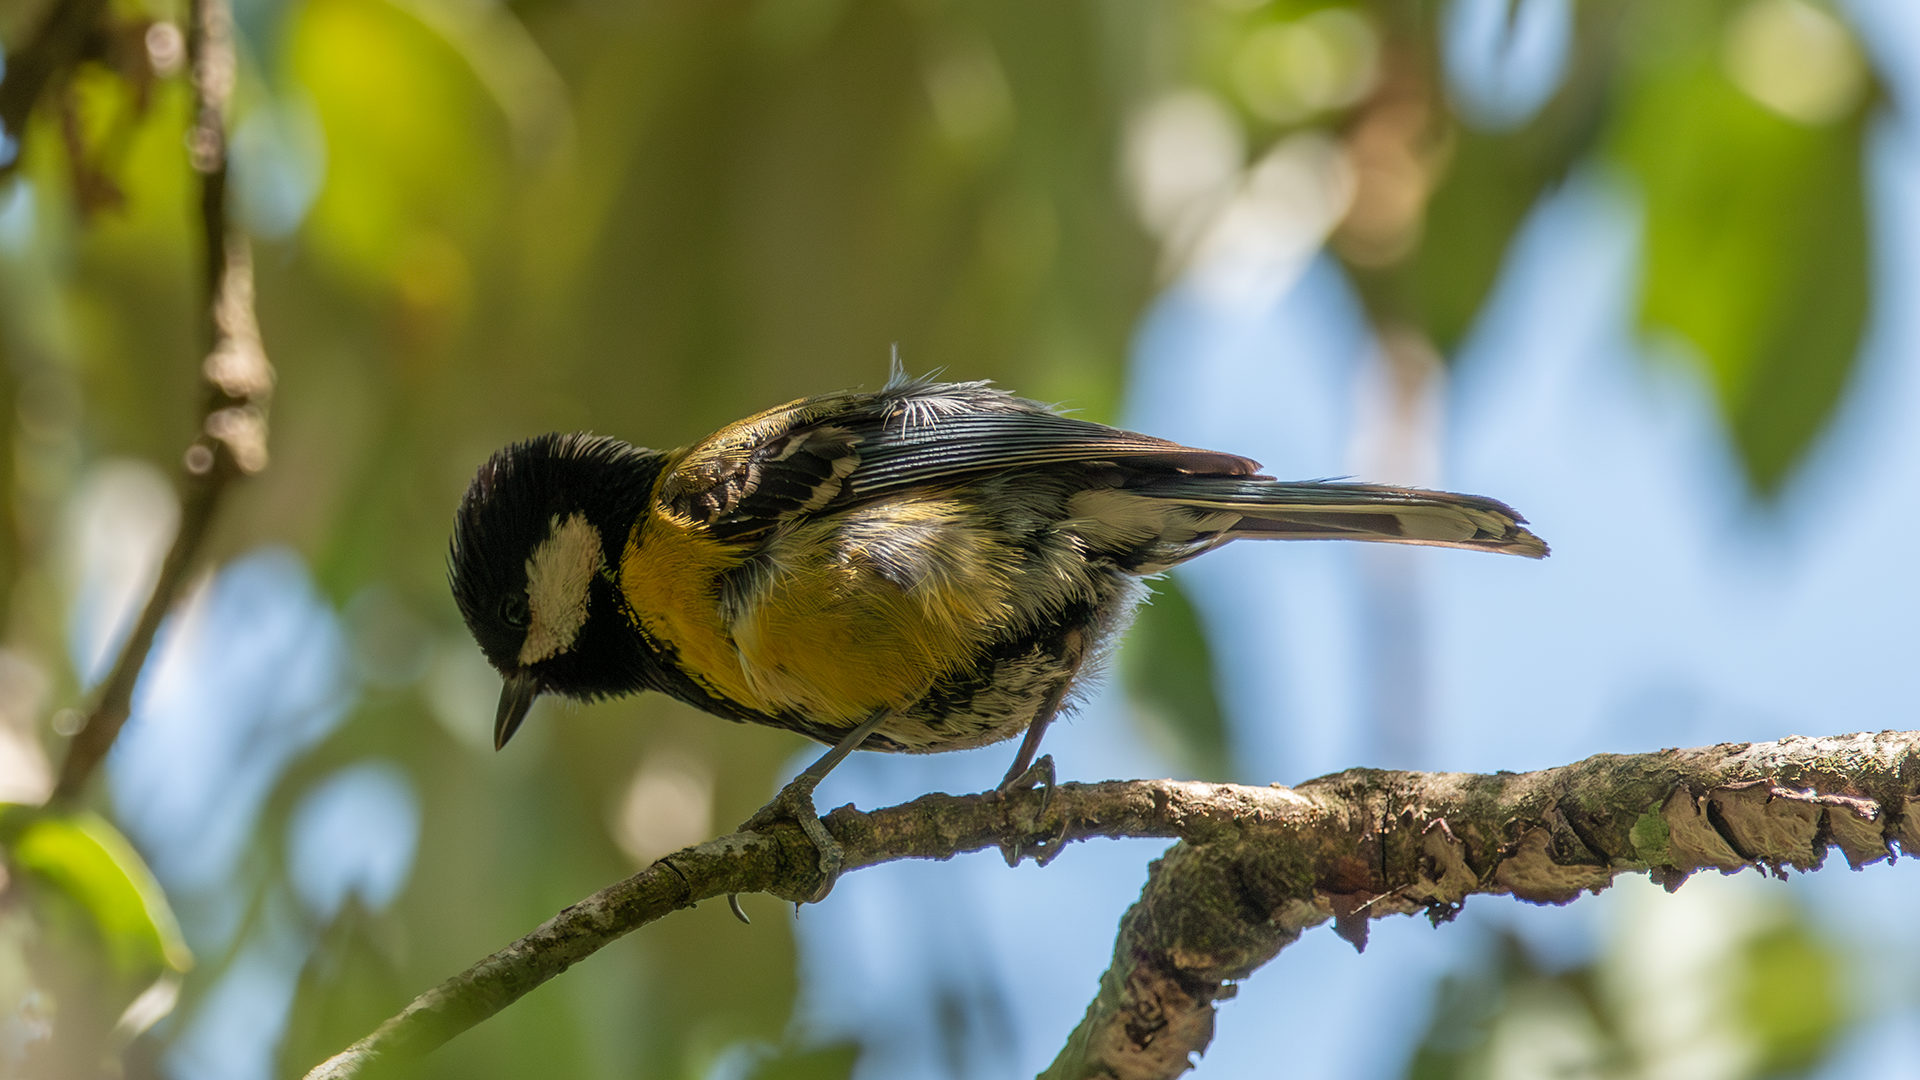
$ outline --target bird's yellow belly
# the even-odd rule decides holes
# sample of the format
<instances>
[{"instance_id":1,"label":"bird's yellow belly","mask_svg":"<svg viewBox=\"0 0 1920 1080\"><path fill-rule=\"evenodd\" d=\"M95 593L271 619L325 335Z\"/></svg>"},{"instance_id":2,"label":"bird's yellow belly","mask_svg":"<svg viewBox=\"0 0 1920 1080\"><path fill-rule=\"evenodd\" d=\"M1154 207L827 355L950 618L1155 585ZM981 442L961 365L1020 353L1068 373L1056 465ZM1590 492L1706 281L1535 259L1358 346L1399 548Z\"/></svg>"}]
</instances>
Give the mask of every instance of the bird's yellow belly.
<instances>
[{"instance_id":1,"label":"bird's yellow belly","mask_svg":"<svg viewBox=\"0 0 1920 1080\"><path fill-rule=\"evenodd\" d=\"M849 727L880 709L903 710L922 698L939 677L972 662L987 639L1006 625L1008 606L1007 553L998 551L991 535L965 524L964 506L924 502L879 505L828 520L803 525L768 542L758 559L765 569L723 597L723 578L741 565L742 555L667 517L644 517L628 545L621 569L621 589L646 634L675 649L682 667L708 690L765 713L798 712L817 721Z\"/></svg>"}]
</instances>

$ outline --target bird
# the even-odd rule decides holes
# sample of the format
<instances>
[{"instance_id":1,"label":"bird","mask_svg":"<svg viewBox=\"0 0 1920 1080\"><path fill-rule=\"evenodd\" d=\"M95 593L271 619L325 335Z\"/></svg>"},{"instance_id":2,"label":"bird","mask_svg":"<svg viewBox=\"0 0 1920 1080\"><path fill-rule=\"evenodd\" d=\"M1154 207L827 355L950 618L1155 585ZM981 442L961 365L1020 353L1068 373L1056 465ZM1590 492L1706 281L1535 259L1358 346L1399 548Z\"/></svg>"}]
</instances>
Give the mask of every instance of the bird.
<instances>
[{"instance_id":1,"label":"bird","mask_svg":"<svg viewBox=\"0 0 1920 1080\"><path fill-rule=\"evenodd\" d=\"M1346 482L1279 482L1245 456L1189 446L1076 418L983 381L953 382L904 375L898 364L880 390L851 389L792 401L728 425L692 445L660 452L588 432L546 434L502 448L479 468L459 505L449 549L449 585L468 629L503 680L493 737L504 749L540 694L590 701L643 691L660 692L720 717L793 731L832 747L741 828L796 821L819 850L820 900L838 877L844 853L819 821L811 797L817 782L853 750L918 753L967 749L1025 736L999 790L1053 785L1051 757L1035 759L1045 730L1124 629L1153 576L1238 539L1351 540L1459 548L1544 558L1550 549L1509 505L1480 496Z\"/></svg>"}]
</instances>

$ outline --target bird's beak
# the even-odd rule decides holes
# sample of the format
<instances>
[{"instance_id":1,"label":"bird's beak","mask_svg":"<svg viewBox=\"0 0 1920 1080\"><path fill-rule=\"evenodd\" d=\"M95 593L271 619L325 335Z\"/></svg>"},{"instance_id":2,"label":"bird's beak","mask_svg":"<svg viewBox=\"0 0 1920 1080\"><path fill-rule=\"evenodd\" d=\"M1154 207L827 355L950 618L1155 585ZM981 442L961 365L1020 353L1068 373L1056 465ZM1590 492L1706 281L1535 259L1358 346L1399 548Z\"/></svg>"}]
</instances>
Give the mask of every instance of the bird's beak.
<instances>
[{"instance_id":1,"label":"bird's beak","mask_svg":"<svg viewBox=\"0 0 1920 1080\"><path fill-rule=\"evenodd\" d=\"M506 676L497 712L495 731L495 742L496 750L503 748L521 725L539 692L538 679L529 673L521 672Z\"/></svg>"}]
</instances>

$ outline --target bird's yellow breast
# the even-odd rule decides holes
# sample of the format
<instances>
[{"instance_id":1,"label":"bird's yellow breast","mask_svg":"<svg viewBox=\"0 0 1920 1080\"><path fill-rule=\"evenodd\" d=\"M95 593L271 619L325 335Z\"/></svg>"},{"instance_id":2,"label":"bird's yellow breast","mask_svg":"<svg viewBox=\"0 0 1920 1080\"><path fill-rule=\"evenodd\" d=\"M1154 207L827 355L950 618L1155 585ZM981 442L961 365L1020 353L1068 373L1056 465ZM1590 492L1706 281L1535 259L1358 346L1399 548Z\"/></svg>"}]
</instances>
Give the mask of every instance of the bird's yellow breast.
<instances>
[{"instance_id":1,"label":"bird's yellow breast","mask_svg":"<svg viewBox=\"0 0 1920 1080\"><path fill-rule=\"evenodd\" d=\"M658 509L638 521L623 557L619 584L646 634L675 649L681 666L707 689L762 712L797 711L819 721L850 726L879 709L901 710L919 700L939 677L974 661L984 643L1009 624L1017 553L960 500L922 496L880 503L789 527L753 551L721 543L695 523ZM741 571L751 553L756 567Z\"/></svg>"}]
</instances>

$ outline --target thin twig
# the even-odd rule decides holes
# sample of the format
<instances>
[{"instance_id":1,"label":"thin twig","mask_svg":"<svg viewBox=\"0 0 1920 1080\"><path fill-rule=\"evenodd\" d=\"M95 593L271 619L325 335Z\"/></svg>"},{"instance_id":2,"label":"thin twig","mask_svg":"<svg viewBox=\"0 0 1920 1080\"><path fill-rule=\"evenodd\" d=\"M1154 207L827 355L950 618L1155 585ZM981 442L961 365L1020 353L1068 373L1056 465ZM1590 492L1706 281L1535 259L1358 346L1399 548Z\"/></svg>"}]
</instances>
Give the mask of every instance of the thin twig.
<instances>
[{"instance_id":1,"label":"thin twig","mask_svg":"<svg viewBox=\"0 0 1920 1080\"><path fill-rule=\"evenodd\" d=\"M57 802L78 799L129 715L133 690L161 622L171 609L209 533L224 494L234 481L266 466L266 418L275 376L265 354L254 312L254 284L250 248L243 234L229 223L226 207L227 167L226 133L236 72L231 13L227 0L194 0L188 46L196 99L195 119L187 140L191 166L202 176L201 215L207 301L203 323L210 348L202 366L206 395L201 431L185 453L181 524L148 601L82 726L70 744L54 794Z\"/></svg>"},{"instance_id":2,"label":"thin twig","mask_svg":"<svg viewBox=\"0 0 1920 1080\"><path fill-rule=\"evenodd\" d=\"M869 814L844 806L824 819L846 851L847 871L905 858L937 859L1034 838L1178 837L1121 928L1113 969L1048 1077L1176 1077L1211 1038L1214 1001L1228 980L1243 978L1311 926L1332 919L1344 937L1362 943L1367 919L1424 910L1438 922L1450 918L1469 894L1490 893L1561 904L1626 872L1649 872L1672 888L1697 869L1819 867L1828 846L1839 846L1856 868L1889 856L1895 844L1920 853L1920 731L1594 757L1570 766L1524 774L1429 774L1358 769L1288 789L1155 780L1059 785L1041 816L1041 793L935 795ZM796 826L779 826L762 833L734 833L681 852L564 910L529 935L428 992L366 1038L307 1073L307 1080L345 1080L430 1051L629 931L705 899L756 890L800 902L820 885L815 852Z\"/></svg>"}]
</instances>

